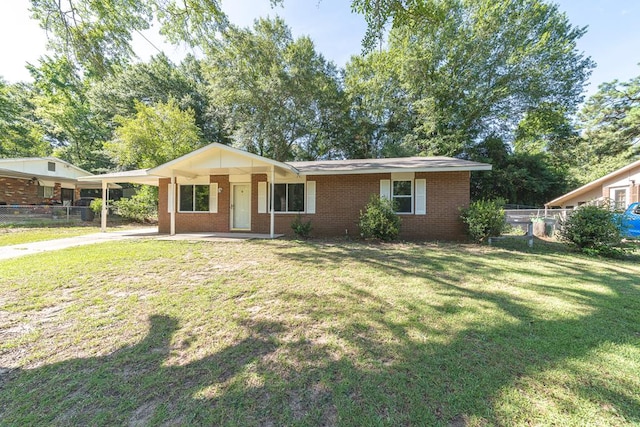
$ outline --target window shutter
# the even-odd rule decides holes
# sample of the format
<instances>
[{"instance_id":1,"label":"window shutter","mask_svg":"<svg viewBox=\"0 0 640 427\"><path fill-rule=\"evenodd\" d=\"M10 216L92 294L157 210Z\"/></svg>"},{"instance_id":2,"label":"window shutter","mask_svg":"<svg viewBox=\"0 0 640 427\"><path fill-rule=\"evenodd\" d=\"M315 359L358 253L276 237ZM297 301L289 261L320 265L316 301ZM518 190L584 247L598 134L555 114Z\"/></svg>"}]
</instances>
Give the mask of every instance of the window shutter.
<instances>
[{"instance_id":1,"label":"window shutter","mask_svg":"<svg viewBox=\"0 0 640 427\"><path fill-rule=\"evenodd\" d=\"M258 182L258 213L267 213L267 182L261 181L262 182Z\"/></svg>"},{"instance_id":2,"label":"window shutter","mask_svg":"<svg viewBox=\"0 0 640 427\"><path fill-rule=\"evenodd\" d=\"M209 198L209 212L216 213L218 212L218 183L211 183L210 185Z\"/></svg>"},{"instance_id":3,"label":"window shutter","mask_svg":"<svg viewBox=\"0 0 640 427\"><path fill-rule=\"evenodd\" d=\"M391 199L391 181L389 180L380 180L380 197L383 198L383 197L389 200Z\"/></svg>"},{"instance_id":4,"label":"window shutter","mask_svg":"<svg viewBox=\"0 0 640 427\"><path fill-rule=\"evenodd\" d=\"M415 215L426 215L426 179L415 179Z\"/></svg>"},{"instance_id":5,"label":"window shutter","mask_svg":"<svg viewBox=\"0 0 640 427\"><path fill-rule=\"evenodd\" d=\"M171 187L173 186L170 182L167 186L167 209L169 213L173 212L175 208L175 204L174 200L175 200L174 196L174 192L172 190L176 187Z\"/></svg>"},{"instance_id":6,"label":"window shutter","mask_svg":"<svg viewBox=\"0 0 640 427\"><path fill-rule=\"evenodd\" d=\"M311 214L316 214L316 181L307 181L306 185L307 197L307 202L306 213Z\"/></svg>"}]
</instances>

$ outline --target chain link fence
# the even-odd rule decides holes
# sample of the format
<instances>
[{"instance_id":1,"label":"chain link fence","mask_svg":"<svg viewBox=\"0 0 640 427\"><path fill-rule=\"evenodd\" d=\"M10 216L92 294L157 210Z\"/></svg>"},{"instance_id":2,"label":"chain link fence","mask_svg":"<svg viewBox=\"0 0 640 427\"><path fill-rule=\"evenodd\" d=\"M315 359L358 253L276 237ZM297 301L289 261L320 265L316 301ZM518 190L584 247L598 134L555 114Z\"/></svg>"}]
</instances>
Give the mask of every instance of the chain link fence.
<instances>
[{"instance_id":1,"label":"chain link fence","mask_svg":"<svg viewBox=\"0 0 640 427\"><path fill-rule=\"evenodd\" d=\"M558 229L560 222L565 220L575 209L548 209L540 208L538 209L505 209L505 215L508 223L515 227L519 228L526 231L530 223L533 229L533 234L537 236L553 236Z\"/></svg>"},{"instance_id":2,"label":"chain link fence","mask_svg":"<svg viewBox=\"0 0 640 427\"><path fill-rule=\"evenodd\" d=\"M95 215L91 208L87 206L23 205L0 205L0 224L21 224L40 223L44 224L68 222L73 223L89 222L94 220Z\"/></svg>"}]
</instances>

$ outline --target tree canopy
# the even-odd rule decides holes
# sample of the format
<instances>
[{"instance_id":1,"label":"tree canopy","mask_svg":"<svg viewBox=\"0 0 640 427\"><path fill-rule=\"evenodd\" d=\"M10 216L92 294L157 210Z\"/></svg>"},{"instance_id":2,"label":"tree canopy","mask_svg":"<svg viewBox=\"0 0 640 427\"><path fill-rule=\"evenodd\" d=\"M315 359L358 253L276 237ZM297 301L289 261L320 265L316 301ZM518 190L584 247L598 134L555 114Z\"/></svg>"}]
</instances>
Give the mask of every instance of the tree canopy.
<instances>
[{"instance_id":1,"label":"tree canopy","mask_svg":"<svg viewBox=\"0 0 640 427\"><path fill-rule=\"evenodd\" d=\"M594 63L577 50L575 42L586 29L572 27L565 16L555 6L536 0L498 0L490 2L479 0L441 0L426 2L421 7L408 8L418 14L430 9L430 26L411 25L412 21L395 27L390 31L388 48L354 60L360 63L347 68L347 91L365 98L383 97L373 103L385 106L376 114L374 127L390 129L397 127L403 129L398 138L386 142L399 146L402 152L426 154L460 155L470 146L490 135L499 135L509 142L514 140L514 130L527 113L533 115L538 107L552 105L572 113L581 100L582 88ZM384 93L377 84L367 84L367 78L385 82ZM370 92L358 94L358 89ZM387 98L393 98L398 102L389 102Z\"/></svg>"},{"instance_id":2,"label":"tree canopy","mask_svg":"<svg viewBox=\"0 0 640 427\"><path fill-rule=\"evenodd\" d=\"M585 182L594 179L625 165L640 154L640 75L625 82L615 80L601 85L597 93L588 100L580 112L579 117L583 134L582 143L576 146L573 151L576 159L575 172L578 181Z\"/></svg>"},{"instance_id":3,"label":"tree canopy","mask_svg":"<svg viewBox=\"0 0 640 427\"><path fill-rule=\"evenodd\" d=\"M227 19L217 0L103 0L99 1L87 0L31 0L32 17L38 21L49 37L49 48L94 76L101 77L114 73L136 56L131 46L132 34L141 32L150 28L154 22L158 23L160 33L166 36L167 40L174 43L184 42L191 46L205 47L216 42L216 36L227 24Z\"/></svg>"},{"instance_id":4,"label":"tree canopy","mask_svg":"<svg viewBox=\"0 0 640 427\"><path fill-rule=\"evenodd\" d=\"M31 88L25 84L9 85L0 78L0 158L7 157L19 157L42 156L50 154L51 148L44 138L44 132L35 114L35 107L31 100L30 94Z\"/></svg>"},{"instance_id":5,"label":"tree canopy","mask_svg":"<svg viewBox=\"0 0 640 427\"><path fill-rule=\"evenodd\" d=\"M339 143L336 137L340 130L335 125L339 123L341 111L339 83L335 66L315 51L313 43L308 37L302 37L294 40L289 29L281 18L270 20L261 18L255 22L253 29L229 28L219 46L210 52L205 69L213 104L224 119L228 133L235 145L251 152L282 161L297 159L312 159L336 156Z\"/></svg>"},{"instance_id":6,"label":"tree canopy","mask_svg":"<svg viewBox=\"0 0 640 427\"><path fill-rule=\"evenodd\" d=\"M170 99L165 103L161 102L151 105L147 105L139 101L135 101L135 115L129 117L117 116L115 119L119 126L115 130L113 140L105 143L105 148L116 164L125 169L137 169L154 167L179 157L192 151L203 145L199 130L196 124L192 110L181 110L174 99Z\"/></svg>"},{"instance_id":7,"label":"tree canopy","mask_svg":"<svg viewBox=\"0 0 640 427\"><path fill-rule=\"evenodd\" d=\"M540 204L585 181L605 174L638 155L640 133L639 80L605 83L576 116L584 85L594 65L575 45L587 29L573 26L557 6L545 0L351 0L352 9L364 15L368 25L363 54L353 56L343 71L322 56L309 37L295 38L282 18L257 20L251 28L239 28L229 23L217 0L31 0L31 13L48 33L51 53L29 68L35 81L32 85L0 83L0 156L37 155L52 153L90 171L151 167L212 141L226 143L281 161L426 155L446 155L491 162L494 171L472 176L473 197L504 197L511 203ZM155 25L170 43L184 43L200 53L199 58L189 55L177 66L161 53L146 62L136 61L131 46L132 36ZM270 0L270 4L288 4L282 0Z\"/></svg>"}]
</instances>

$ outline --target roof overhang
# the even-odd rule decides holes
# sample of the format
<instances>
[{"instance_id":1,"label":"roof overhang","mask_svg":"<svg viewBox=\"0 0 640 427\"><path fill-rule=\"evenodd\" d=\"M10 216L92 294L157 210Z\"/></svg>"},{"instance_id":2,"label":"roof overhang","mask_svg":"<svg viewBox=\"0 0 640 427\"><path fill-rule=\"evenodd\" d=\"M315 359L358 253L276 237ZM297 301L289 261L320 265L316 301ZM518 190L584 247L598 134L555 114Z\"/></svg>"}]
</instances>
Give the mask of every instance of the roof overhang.
<instances>
[{"instance_id":1,"label":"roof overhang","mask_svg":"<svg viewBox=\"0 0 640 427\"><path fill-rule=\"evenodd\" d=\"M148 184L158 186L160 178L183 178L193 180L214 175L248 175L260 173L269 174L273 172L276 176L283 177L289 176L366 174L393 173L483 171L492 170L492 165L448 157L420 157L373 159L337 160L286 163L273 160L219 143L213 143L155 168L113 173L78 178L83 182L92 182Z\"/></svg>"},{"instance_id":2,"label":"roof overhang","mask_svg":"<svg viewBox=\"0 0 640 427\"><path fill-rule=\"evenodd\" d=\"M152 175L148 173L150 169L142 169L123 172L118 172L77 178L79 182L86 183L91 183L96 185L95 188L100 188L102 182L112 185L118 183L126 183L141 184L157 186L159 185L160 176Z\"/></svg>"},{"instance_id":3,"label":"roof overhang","mask_svg":"<svg viewBox=\"0 0 640 427\"><path fill-rule=\"evenodd\" d=\"M53 183L57 183L71 185L75 187L86 189L95 188L100 188L99 185L88 182L80 182L87 178L93 177L91 175L84 177L72 178L39 174L27 173L0 168L0 176L5 177L27 180L32 181L37 181L41 185L52 185ZM110 188L120 188L120 186L115 185L111 185Z\"/></svg>"},{"instance_id":4,"label":"roof overhang","mask_svg":"<svg viewBox=\"0 0 640 427\"><path fill-rule=\"evenodd\" d=\"M607 181L617 176L625 173L639 166L640 166L640 160L639 160L632 163L593 181L582 186L544 204L546 207L560 205L569 200L595 189Z\"/></svg>"}]
</instances>

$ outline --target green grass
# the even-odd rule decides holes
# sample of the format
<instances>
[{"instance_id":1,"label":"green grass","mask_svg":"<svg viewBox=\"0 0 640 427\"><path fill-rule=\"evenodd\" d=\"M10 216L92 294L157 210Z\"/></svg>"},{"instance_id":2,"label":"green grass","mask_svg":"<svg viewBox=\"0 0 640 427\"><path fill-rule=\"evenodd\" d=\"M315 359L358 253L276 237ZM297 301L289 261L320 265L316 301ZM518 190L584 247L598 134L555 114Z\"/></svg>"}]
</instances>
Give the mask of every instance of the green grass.
<instances>
[{"instance_id":1,"label":"green grass","mask_svg":"<svg viewBox=\"0 0 640 427\"><path fill-rule=\"evenodd\" d=\"M72 237L100 232L100 226L95 226L83 225L85 226L68 226L48 227L44 226L32 227L13 226L7 227L0 227L0 247L4 246L21 244ZM109 223L107 227L107 232L126 229L142 227L148 227L151 225L118 221L115 223Z\"/></svg>"},{"instance_id":2,"label":"green grass","mask_svg":"<svg viewBox=\"0 0 640 427\"><path fill-rule=\"evenodd\" d=\"M76 236L99 232L99 227L74 226L68 227L30 227L26 228L22 227L8 227L0 228L0 246L4 246L28 243Z\"/></svg>"},{"instance_id":3,"label":"green grass","mask_svg":"<svg viewBox=\"0 0 640 427\"><path fill-rule=\"evenodd\" d=\"M492 248L469 245L365 244L346 242L257 241L222 243L143 240L105 243L0 262L0 425L390 425L636 425L640 423L640 271L638 258L620 261L585 258L539 242L531 250L519 241Z\"/></svg>"}]
</instances>

